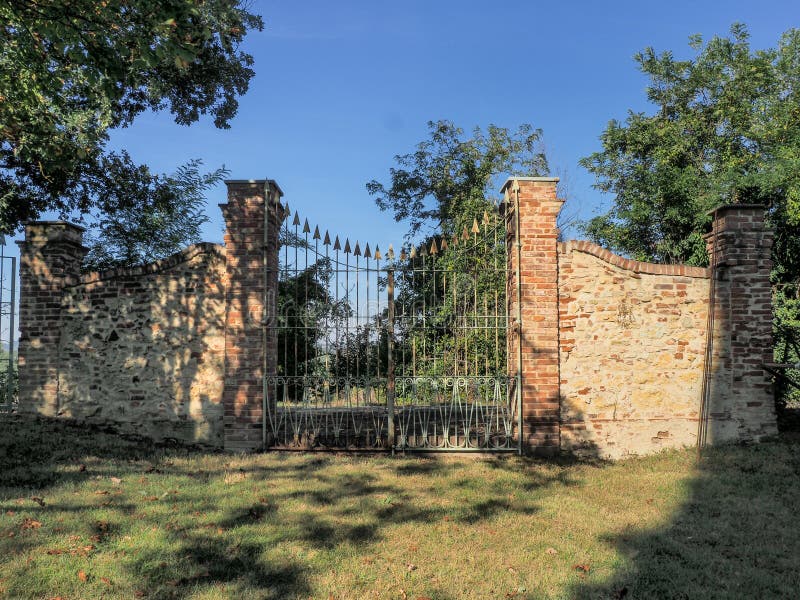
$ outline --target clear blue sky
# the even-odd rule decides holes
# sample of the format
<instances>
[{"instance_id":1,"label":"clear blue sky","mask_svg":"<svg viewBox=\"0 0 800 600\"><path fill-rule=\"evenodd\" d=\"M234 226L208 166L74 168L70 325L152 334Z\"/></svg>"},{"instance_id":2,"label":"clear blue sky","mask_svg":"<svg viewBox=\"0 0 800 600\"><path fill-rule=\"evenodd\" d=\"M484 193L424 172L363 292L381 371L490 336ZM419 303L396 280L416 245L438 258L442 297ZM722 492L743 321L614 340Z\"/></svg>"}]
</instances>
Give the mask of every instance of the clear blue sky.
<instances>
[{"instance_id":1,"label":"clear blue sky","mask_svg":"<svg viewBox=\"0 0 800 600\"><path fill-rule=\"evenodd\" d=\"M426 136L426 121L447 118L467 129L492 123L513 128L525 121L543 129L553 174L566 175L569 204L589 218L605 200L590 187L594 179L577 165L578 159L599 148L598 137L610 118L624 118L628 109L649 110L644 95L646 80L637 70L631 56L648 45L688 56L687 36L698 32L705 37L727 33L732 22L741 21L750 27L754 48L774 46L783 30L800 25L797 1L659 2L549 2L445 0L391 2L254 0L250 8L264 17L266 29L249 35L244 49L254 55L256 75L229 130L216 130L208 119L187 128L173 124L168 113L142 116L132 128L113 133L112 146L127 149L137 161L148 163L155 171L170 171L191 158L201 158L209 169L225 164L232 178L273 178L281 185L291 206L323 229L364 242L398 245L405 228L394 223L390 215L379 211L365 191L365 182L374 178L386 181L394 155L408 152ZM223 185L209 194L207 241L222 240L222 221L216 204L226 201Z\"/></svg>"}]
</instances>

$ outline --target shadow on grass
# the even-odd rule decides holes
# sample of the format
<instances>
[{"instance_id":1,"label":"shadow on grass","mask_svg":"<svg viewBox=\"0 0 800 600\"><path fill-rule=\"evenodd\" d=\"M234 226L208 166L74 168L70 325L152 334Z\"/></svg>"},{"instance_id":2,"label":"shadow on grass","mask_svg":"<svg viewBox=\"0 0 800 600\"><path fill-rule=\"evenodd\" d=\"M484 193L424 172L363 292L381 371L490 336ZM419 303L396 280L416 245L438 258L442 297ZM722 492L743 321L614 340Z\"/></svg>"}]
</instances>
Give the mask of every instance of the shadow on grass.
<instances>
[{"instance_id":1,"label":"shadow on grass","mask_svg":"<svg viewBox=\"0 0 800 600\"><path fill-rule=\"evenodd\" d=\"M784 439L780 441L747 447L739 446L721 446L705 450L699 462L698 475L690 480L688 499L664 527L644 533L621 532L604 540L626 558L626 566L616 572L609 581L596 585L576 584L567 596L581 599L652 598L710 599L753 598L795 598L800 587L800 572L796 567L800 546L800 529L796 507L800 493L800 446L797 439Z\"/></svg>"}]
</instances>

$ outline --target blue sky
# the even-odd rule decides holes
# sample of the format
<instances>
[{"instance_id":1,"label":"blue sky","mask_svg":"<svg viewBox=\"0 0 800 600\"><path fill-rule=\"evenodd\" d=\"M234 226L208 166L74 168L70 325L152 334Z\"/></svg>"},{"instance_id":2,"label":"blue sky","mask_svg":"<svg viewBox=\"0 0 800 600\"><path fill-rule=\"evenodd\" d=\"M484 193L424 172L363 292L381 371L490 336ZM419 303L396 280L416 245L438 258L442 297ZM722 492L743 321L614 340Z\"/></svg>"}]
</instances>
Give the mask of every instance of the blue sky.
<instances>
[{"instance_id":1,"label":"blue sky","mask_svg":"<svg viewBox=\"0 0 800 600\"><path fill-rule=\"evenodd\" d=\"M249 35L244 49L254 55L256 75L229 130L216 130L208 118L190 127L176 126L167 113L143 115L132 127L112 134L112 147L128 149L135 160L148 163L155 171L169 172L191 158L201 158L208 170L225 164L232 178L273 178L280 184L291 207L325 230L365 242L397 245L406 229L378 210L364 188L372 178L387 181L394 155L411 151L427 135L426 121L446 118L467 129L492 123L513 128L524 122L542 128L553 174L565 176L569 210L588 218L607 200L591 189L592 177L578 166L578 159L600 148L598 138L610 118L624 118L628 109L649 110L644 95L646 80L636 69L632 56L647 45L688 57L688 35L725 35L735 20L749 25L754 48L774 46L783 31L800 23L797 2L760 1L704 2L548 2L443 0L389 2L253 0L251 10L264 16L266 30ZM222 240L222 223L217 204L226 200L223 185L208 194L209 223L203 233L208 242Z\"/></svg>"}]
</instances>

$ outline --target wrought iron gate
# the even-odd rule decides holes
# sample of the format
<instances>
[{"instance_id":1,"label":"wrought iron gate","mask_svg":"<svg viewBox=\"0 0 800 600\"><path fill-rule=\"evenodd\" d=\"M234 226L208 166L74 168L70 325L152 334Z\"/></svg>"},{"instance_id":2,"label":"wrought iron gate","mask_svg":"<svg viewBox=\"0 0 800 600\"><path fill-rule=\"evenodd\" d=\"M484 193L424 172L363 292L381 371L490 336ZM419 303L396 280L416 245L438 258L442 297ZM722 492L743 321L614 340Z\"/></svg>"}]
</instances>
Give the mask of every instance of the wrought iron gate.
<instances>
[{"instance_id":1,"label":"wrought iron gate","mask_svg":"<svg viewBox=\"0 0 800 600\"><path fill-rule=\"evenodd\" d=\"M507 374L506 218L489 203L464 220L459 229L432 236L417 246L383 249L323 232L284 206L279 243L278 297L267 323L277 328L277 370L265 377L266 439L269 447L396 450L516 451L519 447L516 432L519 407L517 379Z\"/></svg>"},{"instance_id":2,"label":"wrought iron gate","mask_svg":"<svg viewBox=\"0 0 800 600\"><path fill-rule=\"evenodd\" d=\"M5 236L0 235L0 412L10 412L16 409L17 389L16 308L16 277L17 261L16 257L6 255L6 243Z\"/></svg>"}]
</instances>

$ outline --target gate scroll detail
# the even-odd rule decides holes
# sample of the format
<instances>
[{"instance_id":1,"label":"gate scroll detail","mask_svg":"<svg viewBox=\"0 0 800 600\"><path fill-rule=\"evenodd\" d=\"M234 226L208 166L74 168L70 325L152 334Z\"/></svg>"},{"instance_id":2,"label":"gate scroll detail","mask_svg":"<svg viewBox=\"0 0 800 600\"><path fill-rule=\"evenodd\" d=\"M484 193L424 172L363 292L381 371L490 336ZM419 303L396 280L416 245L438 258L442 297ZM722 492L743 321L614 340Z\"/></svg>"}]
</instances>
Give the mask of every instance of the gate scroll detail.
<instances>
[{"instance_id":1,"label":"gate scroll detail","mask_svg":"<svg viewBox=\"0 0 800 600\"><path fill-rule=\"evenodd\" d=\"M425 451L517 451L519 405L517 379L507 373L509 316L506 298L506 217L489 203L464 218L458 229L431 236L419 244L384 250L324 232L282 205L283 222L280 229L277 301L269 304L277 313L267 316L266 324L277 329L277 371L265 377L265 422L267 446L275 448Z\"/></svg>"}]
</instances>

